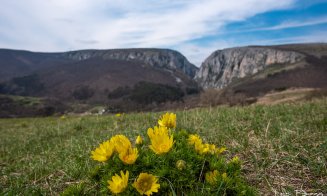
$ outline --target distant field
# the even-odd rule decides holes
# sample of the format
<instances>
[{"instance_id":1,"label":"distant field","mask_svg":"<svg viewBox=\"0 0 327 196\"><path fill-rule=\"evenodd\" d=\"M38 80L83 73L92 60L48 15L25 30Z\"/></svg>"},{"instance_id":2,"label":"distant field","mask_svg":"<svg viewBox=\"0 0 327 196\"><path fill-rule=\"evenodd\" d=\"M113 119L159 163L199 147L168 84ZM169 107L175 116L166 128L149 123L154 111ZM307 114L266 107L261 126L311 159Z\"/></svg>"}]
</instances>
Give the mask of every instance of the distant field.
<instances>
[{"instance_id":1,"label":"distant field","mask_svg":"<svg viewBox=\"0 0 327 196\"><path fill-rule=\"evenodd\" d=\"M231 157L236 154L243 160L243 174L249 183L261 193L271 195L285 193L294 193L298 190L303 190L309 193L327 193L327 98L319 100L289 104L282 104L267 106L256 105L244 107L224 107L204 108L181 111L177 111L177 126L196 131L203 137L219 146L226 146L228 150L227 155ZM123 133L132 138L139 134L145 135L147 129L155 124L157 119L163 113L139 113L137 114L129 114L119 117L113 115L103 116L68 116L64 118L55 117L43 118L0 119L0 173L0 194L18 195L58 194L69 185L83 182L87 183L86 193L94 194L92 184L88 182L88 172L96 163L90 159L90 151L103 141L118 133Z\"/></svg>"}]
</instances>

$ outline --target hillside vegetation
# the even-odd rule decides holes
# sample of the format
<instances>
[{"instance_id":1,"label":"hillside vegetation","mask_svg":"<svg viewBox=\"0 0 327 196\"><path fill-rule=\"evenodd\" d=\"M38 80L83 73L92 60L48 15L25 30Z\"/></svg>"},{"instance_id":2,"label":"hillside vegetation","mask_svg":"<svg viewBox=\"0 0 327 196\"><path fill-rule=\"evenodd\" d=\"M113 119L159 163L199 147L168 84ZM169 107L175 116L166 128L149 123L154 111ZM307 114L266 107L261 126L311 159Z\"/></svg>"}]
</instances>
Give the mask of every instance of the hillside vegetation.
<instances>
[{"instance_id":1,"label":"hillside vegetation","mask_svg":"<svg viewBox=\"0 0 327 196\"><path fill-rule=\"evenodd\" d=\"M327 193L327 153L327 98L314 101L267 106L257 105L242 107L227 107L223 106L177 111L177 126L196 132L208 142L227 147L226 157L239 156L243 163L242 173L248 183L256 188L260 194L271 195L285 193L294 193L298 190L303 190L309 193ZM0 178L1 194L16 195L58 194L70 185L80 186L81 192L90 195L96 195L98 190L88 179L91 170L96 164L90 157L90 153L98 144L116 134L124 134L133 139L138 135L146 136L146 130L153 125L162 113L137 113L137 114L93 116L73 116L41 118L0 119L0 155L1 173Z\"/></svg>"}]
</instances>

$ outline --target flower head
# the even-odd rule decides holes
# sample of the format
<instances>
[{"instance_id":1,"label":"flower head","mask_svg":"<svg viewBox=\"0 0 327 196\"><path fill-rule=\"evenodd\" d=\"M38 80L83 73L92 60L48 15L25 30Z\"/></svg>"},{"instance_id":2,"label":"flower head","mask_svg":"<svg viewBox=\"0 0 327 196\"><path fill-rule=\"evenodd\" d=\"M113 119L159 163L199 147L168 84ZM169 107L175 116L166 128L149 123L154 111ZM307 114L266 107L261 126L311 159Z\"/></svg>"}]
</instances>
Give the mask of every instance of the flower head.
<instances>
[{"instance_id":1,"label":"flower head","mask_svg":"<svg viewBox=\"0 0 327 196\"><path fill-rule=\"evenodd\" d=\"M134 164L136 160L138 157L138 149L136 148L130 148L125 151L120 153L119 152L119 157L121 161L122 161L126 164Z\"/></svg>"},{"instance_id":2,"label":"flower head","mask_svg":"<svg viewBox=\"0 0 327 196\"><path fill-rule=\"evenodd\" d=\"M188 139L188 143L191 145L195 145L197 143L202 143L202 140L199 135L195 134L190 134Z\"/></svg>"},{"instance_id":3,"label":"flower head","mask_svg":"<svg viewBox=\"0 0 327 196\"><path fill-rule=\"evenodd\" d=\"M211 172L207 172L205 175L205 179L210 185L211 183L211 185L216 183L217 182L217 178L219 174L217 170L215 170Z\"/></svg>"},{"instance_id":4,"label":"flower head","mask_svg":"<svg viewBox=\"0 0 327 196\"><path fill-rule=\"evenodd\" d=\"M107 161L112 155L114 151L114 146L109 140L104 142L100 145L100 146L93 151L91 151L92 156L91 156L94 160L102 162Z\"/></svg>"},{"instance_id":5,"label":"flower head","mask_svg":"<svg viewBox=\"0 0 327 196\"><path fill-rule=\"evenodd\" d=\"M115 151L119 153L119 154L124 152L132 147L130 140L125 136L123 135L116 135L112 137L110 141L114 144L115 148Z\"/></svg>"},{"instance_id":6,"label":"flower head","mask_svg":"<svg viewBox=\"0 0 327 196\"><path fill-rule=\"evenodd\" d=\"M220 147L222 148L217 148L216 151L217 154L220 154L226 151L226 148L224 147Z\"/></svg>"},{"instance_id":7,"label":"flower head","mask_svg":"<svg viewBox=\"0 0 327 196\"><path fill-rule=\"evenodd\" d=\"M121 117L123 115L120 113L115 114L116 117Z\"/></svg>"},{"instance_id":8,"label":"flower head","mask_svg":"<svg viewBox=\"0 0 327 196\"><path fill-rule=\"evenodd\" d=\"M145 173L141 173L138 177L133 184L133 187L142 195L144 194L148 196L155 192L158 192L159 187L160 189L160 184L157 183L158 180L159 179L151 174Z\"/></svg>"},{"instance_id":9,"label":"flower head","mask_svg":"<svg viewBox=\"0 0 327 196\"><path fill-rule=\"evenodd\" d=\"M141 136L139 134L136 139L136 144L139 145L143 143L143 140Z\"/></svg>"},{"instance_id":10,"label":"flower head","mask_svg":"<svg viewBox=\"0 0 327 196\"><path fill-rule=\"evenodd\" d=\"M170 137L169 132L166 127L156 127L155 125L154 129L150 128L148 130L148 135L150 139L151 143L150 148L152 150L157 154L163 154L169 152L172 147L174 143L173 136L171 135Z\"/></svg>"},{"instance_id":11,"label":"flower head","mask_svg":"<svg viewBox=\"0 0 327 196\"><path fill-rule=\"evenodd\" d=\"M239 163L240 161L238 156L234 156L231 161L231 163Z\"/></svg>"},{"instance_id":12,"label":"flower head","mask_svg":"<svg viewBox=\"0 0 327 196\"><path fill-rule=\"evenodd\" d=\"M214 147L209 145L211 144L204 144L202 143L202 139L195 137L192 142L192 137L193 136L189 137L189 143L193 143L196 151L200 154L206 154L210 152L210 150Z\"/></svg>"},{"instance_id":13,"label":"flower head","mask_svg":"<svg viewBox=\"0 0 327 196\"><path fill-rule=\"evenodd\" d=\"M123 171L120 171L121 176L120 176L116 174L112 178L112 179L107 181L108 183L108 187L112 193L117 194L123 192L126 188L128 184L129 173L127 170L125 175Z\"/></svg>"},{"instance_id":14,"label":"flower head","mask_svg":"<svg viewBox=\"0 0 327 196\"><path fill-rule=\"evenodd\" d=\"M161 126L169 128L176 128L176 114L172 113L167 113L163 115L158 121L159 126Z\"/></svg>"}]
</instances>

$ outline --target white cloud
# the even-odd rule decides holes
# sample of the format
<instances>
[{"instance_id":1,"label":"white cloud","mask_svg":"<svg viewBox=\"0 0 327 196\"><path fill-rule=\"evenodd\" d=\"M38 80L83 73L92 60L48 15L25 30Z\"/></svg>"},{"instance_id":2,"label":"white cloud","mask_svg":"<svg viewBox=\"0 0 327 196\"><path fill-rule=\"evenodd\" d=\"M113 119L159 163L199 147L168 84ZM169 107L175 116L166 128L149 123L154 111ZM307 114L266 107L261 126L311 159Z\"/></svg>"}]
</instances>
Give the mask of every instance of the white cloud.
<instances>
[{"instance_id":1,"label":"white cloud","mask_svg":"<svg viewBox=\"0 0 327 196\"><path fill-rule=\"evenodd\" d=\"M259 13L277 9L282 9L292 6L296 0L285 0L281 1L271 0L241 0L237 1L223 0L121 0L47 0L11 0L9 1L2 1L0 9L0 47L25 49L39 51L60 51L90 48L100 48L104 49L111 48L150 47L173 47L190 54L192 60L198 62L204 58L200 53L207 53L210 47L198 45L191 45L187 42L196 39L215 34L226 24L230 22L244 20ZM212 42L209 46L215 46ZM198 52L193 48L197 48Z\"/></svg>"},{"instance_id":2,"label":"white cloud","mask_svg":"<svg viewBox=\"0 0 327 196\"><path fill-rule=\"evenodd\" d=\"M263 40L258 40L258 43L262 45L265 44L265 45L274 44L280 44L299 43L310 43L323 42L327 42L327 39L325 31L315 31L308 34L304 34L300 36L295 36L279 38L275 39Z\"/></svg>"},{"instance_id":3,"label":"white cloud","mask_svg":"<svg viewBox=\"0 0 327 196\"><path fill-rule=\"evenodd\" d=\"M275 30L280 30L284 29L302 27L316 25L327 23L327 16L322 17L316 18L315 18L298 21L285 21L280 24L273 26L268 27L258 28L247 30L248 31L258 31Z\"/></svg>"}]
</instances>

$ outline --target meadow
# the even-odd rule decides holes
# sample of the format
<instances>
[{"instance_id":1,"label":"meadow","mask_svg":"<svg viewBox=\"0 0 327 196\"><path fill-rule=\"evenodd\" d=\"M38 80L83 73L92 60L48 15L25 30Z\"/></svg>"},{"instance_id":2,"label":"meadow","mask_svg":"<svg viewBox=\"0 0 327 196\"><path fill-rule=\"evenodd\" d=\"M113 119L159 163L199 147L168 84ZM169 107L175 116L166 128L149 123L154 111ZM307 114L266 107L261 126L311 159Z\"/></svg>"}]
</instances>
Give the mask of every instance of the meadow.
<instances>
[{"instance_id":1,"label":"meadow","mask_svg":"<svg viewBox=\"0 0 327 196\"><path fill-rule=\"evenodd\" d=\"M294 194L301 190L307 193L327 193L327 98L317 100L268 106L256 105L241 107L233 107L223 106L202 108L180 111L174 111L177 115L177 126L197 133L211 143L227 148L226 157L239 156L243 164L242 173L248 183L256 189L259 194L273 195ZM102 142L117 134L124 134L130 138L134 138L138 135L146 136L146 130L154 125L162 113L145 113L125 114L119 117L115 115L70 116L60 117L8 119L0 119L0 165L1 169L0 182L0 195L59 195L67 186L83 184L83 193L90 195L96 194L94 185L89 181L89 172L97 163L90 158L90 152Z\"/></svg>"}]
</instances>

